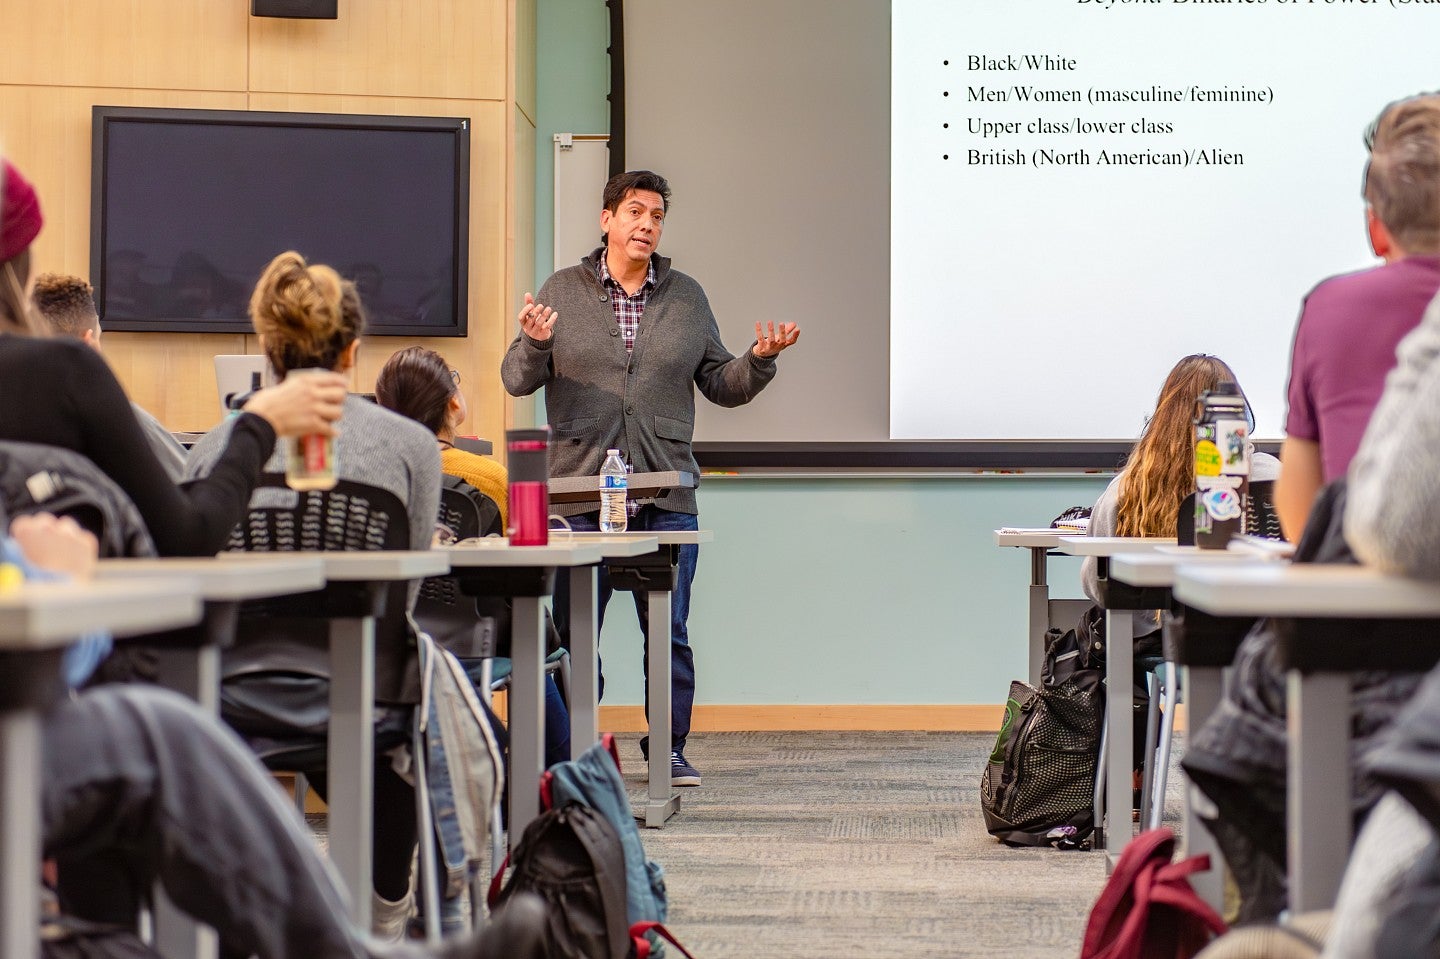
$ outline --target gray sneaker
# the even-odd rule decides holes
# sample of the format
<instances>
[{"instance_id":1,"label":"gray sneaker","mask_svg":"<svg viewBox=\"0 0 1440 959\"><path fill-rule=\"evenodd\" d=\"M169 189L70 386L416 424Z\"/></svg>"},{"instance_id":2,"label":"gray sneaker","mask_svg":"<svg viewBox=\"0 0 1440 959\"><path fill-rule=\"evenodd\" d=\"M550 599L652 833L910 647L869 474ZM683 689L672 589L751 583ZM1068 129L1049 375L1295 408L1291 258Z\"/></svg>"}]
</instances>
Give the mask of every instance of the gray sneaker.
<instances>
[{"instance_id":1,"label":"gray sneaker","mask_svg":"<svg viewBox=\"0 0 1440 959\"><path fill-rule=\"evenodd\" d=\"M701 777L697 770L686 760L682 752L678 750L671 750L671 786L701 786Z\"/></svg>"}]
</instances>

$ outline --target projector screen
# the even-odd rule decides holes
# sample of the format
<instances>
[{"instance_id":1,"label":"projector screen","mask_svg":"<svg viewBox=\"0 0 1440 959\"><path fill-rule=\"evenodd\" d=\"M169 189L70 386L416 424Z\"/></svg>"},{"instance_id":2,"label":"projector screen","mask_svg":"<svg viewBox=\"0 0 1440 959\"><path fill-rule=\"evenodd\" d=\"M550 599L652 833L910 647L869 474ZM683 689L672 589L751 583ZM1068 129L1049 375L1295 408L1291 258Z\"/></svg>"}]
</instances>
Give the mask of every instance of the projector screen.
<instances>
[{"instance_id":1,"label":"projector screen","mask_svg":"<svg viewBox=\"0 0 1440 959\"><path fill-rule=\"evenodd\" d=\"M1440 7L1404 2L1029 0L726 0L625 0L627 166L654 168L670 177L676 195L660 250L703 284L732 351L746 347L755 319L796 320L804 332L773 384L750 405L729 411L698 403L696 440L729 445L856 443L899 449L945 440L1040 451L1083 440L1120 449L1138 434L1170 366L1186 352L1214 352L1231 363L1257 409L1259 438L1280 436L1291 338L1303 296L1325 276L1373 265L1364 232L1362 132L1387 101L1440 86L1428 48Z\"/></svg>"},{"instance_id":2,"label":"projector screen","mask_svg":"<svg viewBox=\"0 0 1440 959\"><path fill-rule=\"evenodd\" d=\"M1301 298L1323 276L1372 264L1364 230L1362 130L1387 101L1436 86L1431 36L1439 24L1434 7L1313 0L1032 0L1003 4L941 0L895 0L892 4L892 215L890 433L893 438L1133 438L1171 362L1187 352L1213 352L1231 364L1256 407L1258 436L1281 435L1289 348Z\"/></svg>"}]
</instances>

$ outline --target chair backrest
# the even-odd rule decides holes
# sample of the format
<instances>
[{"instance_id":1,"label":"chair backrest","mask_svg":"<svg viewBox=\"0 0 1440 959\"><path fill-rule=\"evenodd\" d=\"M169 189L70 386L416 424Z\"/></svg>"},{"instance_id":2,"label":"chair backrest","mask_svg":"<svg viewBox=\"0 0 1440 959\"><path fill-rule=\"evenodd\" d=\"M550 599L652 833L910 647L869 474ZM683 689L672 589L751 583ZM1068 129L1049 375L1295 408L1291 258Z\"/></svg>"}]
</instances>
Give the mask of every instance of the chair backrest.
<instances>
[{"instance_id":1,"label":"chair backrest","mask_svg":"<svg viewBox=\"0 0 1440 959\"><path fill-rule=\"evenodd\" d=\"M504 600L476 599L462 594L456 576L436 576L422 582L414 613L417 624L440 645L462 660L489 658L496 655L500 629L509 629L509 612ZM484 536L501 531L498 507L490 497L460 478L447 475L443 478L437 524L457 541Z\"/></svg>"},{"instance_id":2,"label":"chair backrest","mask_svg":"<svg viewBox=\"0 0 1440 959\"><path fill-rule=\"evenodd\" d=\"M1244 526L1246 534L1274 540L1283 539L1278 516L1274 504L1274 480L1251 482L1245 505L1245 519ZM1195 495L1192 491L1182 502L1177 517L1176 541L1181 545L1195 545Z\"/></svg>"},{"instance_id":3,"label":"chair backrest","mask_svg":"<svg viewBox=\"0 0 1440 959\"><path fill-rule=\"evenodd\" d=\"M88 458L71 450L49 445L0 440L0 500L6 501L11 517L43 512L69 517L97 537L102 558L155 556L155 546L138 510L123 489Z\"/></svg>"},{"instance_id":4,"label":"chair backrest","mask_svg":"<svg viewBox=\"0 0 1440 959\"><path fill-rule=\"evenodd\" d=\"M246 517L232 530L228 550L259 552L409 550L410 530L405 504L391 491L344 479L329 490L296 491L288 487L282 474L263 474L253 493ZM272 667L328 675L328 637L320 617L351 584L331 584L318 602L314 595L245 603L234 649L226 653L226 675ZM414 691L414 651L408 614L408 582L387 585L383 612L376 620L376 699L387 702L412 702Z\"/></svg>"}]
</instances>

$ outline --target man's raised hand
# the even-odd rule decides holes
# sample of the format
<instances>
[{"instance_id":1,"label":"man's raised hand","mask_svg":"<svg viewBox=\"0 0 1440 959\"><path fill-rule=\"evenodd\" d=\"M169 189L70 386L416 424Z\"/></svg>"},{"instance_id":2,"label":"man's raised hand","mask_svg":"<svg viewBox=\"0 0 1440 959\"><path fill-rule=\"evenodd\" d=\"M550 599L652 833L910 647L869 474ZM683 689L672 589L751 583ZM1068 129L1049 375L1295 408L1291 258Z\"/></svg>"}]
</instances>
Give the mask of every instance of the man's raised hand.
<instances>
[{"instance_id":1,"label":"man's raised hand","mask_svg":"<svg viewBox=\"0 0 1440 959\"><path fill-rule=\"evenodd\" d=\"M762 358L770 358L776 356L783 350L797 343L800 332L798 325L794 323L781 323L778 332L773 322L769 323L767 329L762 329L762 324L757 321L755 325L756 342L752 349L755 355Z\"/></svg>"},{"instance_id":2,"label":"man's raised hand","mask_svg":"<svg viewBox=\"0 0 1440 959\"><path fill-rule=\"evenodd\" d=\"M539 342L548 341L553 334L553 328L558 315L550 308L536 302L530 293L526 293L524 298L525 302L518 316L521 328L527 337Z\"/></svg>"}]
</instances>

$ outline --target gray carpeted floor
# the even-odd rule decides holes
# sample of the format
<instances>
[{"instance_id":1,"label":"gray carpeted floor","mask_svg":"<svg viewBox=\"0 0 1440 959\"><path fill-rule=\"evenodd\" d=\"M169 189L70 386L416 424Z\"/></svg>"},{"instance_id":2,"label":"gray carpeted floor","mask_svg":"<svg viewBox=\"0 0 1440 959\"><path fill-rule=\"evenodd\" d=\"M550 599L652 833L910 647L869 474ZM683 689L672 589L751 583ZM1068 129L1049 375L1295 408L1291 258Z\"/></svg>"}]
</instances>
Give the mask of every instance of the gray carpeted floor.
<instances>
[{"instance_id":1,"label":"gray carpeted floor","mask_svg":"<svg viewBox=\"0 0 1440 959\"><path fill-rule=\"evenodd\" d=\"M991 733L860 732L694 733L685 752L703 773L704 786L681 790L682 808L663 830L640 829L648 854L665 869L670 907L668 926L698 959L802 959L971 959L1071 959L1078 954L1088 912L1106 877L1100 853L1008 848L986 834L978 797L981 770L996 737ZM620 743L624 777L637 808L646 790L637 734ZM1164 823L1179 833L1182 776L1172 761ZM324 846L324 816L308 817ZM1175 760L1183 749L1183 737L1176 735Z\"/></svg>"},{"instance_id":2,"label":"gray carpeted floor","mask_svg":"<svg viewBox=\"0 0 1440 959\"><path fill-rule=\"evenodd\" d=\"M669 926L699 959L730 957L829 959L840 957L1005 957L1009 959L1071 959L1078 953L1088 909L1105 881L1103 857L1096 853L1008 848L991 839L984 830L977 801L981 767L994 741L993 733L715 733L692 736L686 753L703 773L703 787L682 790L682 811L662 830L641 830L649 854L666 869L671 912ZM643 795L643 767L635 742L622 743L625 778L637 803ZM1171 772L1166 824L1178 829L1179 775Z\"/></svg>"}]
</instances>

